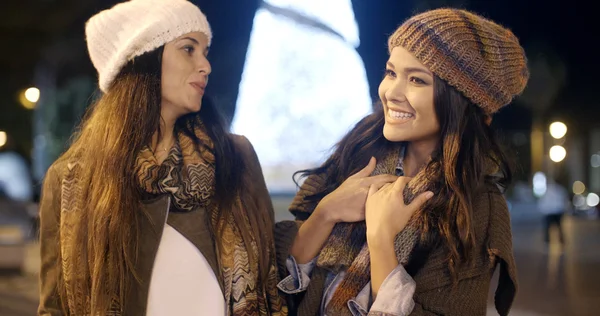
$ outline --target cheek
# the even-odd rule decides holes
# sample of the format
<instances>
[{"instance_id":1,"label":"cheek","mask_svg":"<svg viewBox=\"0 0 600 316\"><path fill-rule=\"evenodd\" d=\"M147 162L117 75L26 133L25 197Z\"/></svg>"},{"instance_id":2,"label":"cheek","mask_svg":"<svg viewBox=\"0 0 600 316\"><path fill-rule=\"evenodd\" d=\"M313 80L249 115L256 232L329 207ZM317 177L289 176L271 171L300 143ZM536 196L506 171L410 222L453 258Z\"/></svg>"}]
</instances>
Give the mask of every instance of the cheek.
<instances>
[{"instance_id":1,"label":"cheek","mask_svg":"<svg viewBox=\"0 0 600 316\"><path fill-rule=\"evenodd\" d=\"M424 113L427 118L429 122L428 125L430 126L431 130L435 132L439 132L440 128L440 127L433 100L433 98L428 98L422 101L424 101Z\"/></svg>"},{"instance_id":2,"label":"cheek","mask_svg":"<svg viewBox=\"0 0 600 316\"><path fill-rule=\"evenodd\" d=\"M161 85L163 88L163 90L169 90L165 88L169 88L173 83L173 66L169 60L165 60L163 59L162 69L161 80Z\"/></svg>"},{"instance_id":3,"label":"cheek","mask_svg":"<svg viewBox=\"0 0 600 316\"><path fill-rule=\"evenodd\" d=\"M384 104L386 100L385 95L386 90L387 92L388 86L387 88L388 84L386 82L385 78L380 84L378 89L378 93L381 101L382 101Z\"/></svg>"},{"instance_id":4,"label":"cheek","mask_svg":"<svg viewBox=\"0 0 600 316\"><path fill-rule=\"evenodd\" d=\"M433 97L431 97L426 100L426 102L428 111L432 121L432 124L435 130L438 131L439 129L439 124L435 108L435 103L434 105Z\"/></svg>"},{"instance_id":5,"label":"cheek","mask_svg":"<svg viewBox=\"0 0 600 316\"><path fill-rule=\"evenodd\" d=\"M178 92L181 88L182 90L184 79L183 72L180 65L171 61L163 61L161 80L161 91L164 98L169 100L174 101L173 99L178 97L182 93Z\"/></svg>"},{"instance_id":6,"label":"cheek","mask_svg":"<svg viewBox=\"0 0 600 316\"><path fill-rule=\"evenodd\" d=\"M435 108L433 98L433 91L421 90L415 90L410 93L407 93L406 97L409 102L413 107L418 114L429 117L432 115L435 117Z\"/></svg>"},{"instance_id":7,"label":"cheek","mask_svg":"<svg viewBox=\"0 0 600 316\"><path fill-rule=\"evenodd\" d=\"M177 95L176 88L173 84L173 82L172 78L169 73L163 73L161 81L161 95L163 100L172 103L176 102L175 97Z\"/></svg>"}]
</instances>

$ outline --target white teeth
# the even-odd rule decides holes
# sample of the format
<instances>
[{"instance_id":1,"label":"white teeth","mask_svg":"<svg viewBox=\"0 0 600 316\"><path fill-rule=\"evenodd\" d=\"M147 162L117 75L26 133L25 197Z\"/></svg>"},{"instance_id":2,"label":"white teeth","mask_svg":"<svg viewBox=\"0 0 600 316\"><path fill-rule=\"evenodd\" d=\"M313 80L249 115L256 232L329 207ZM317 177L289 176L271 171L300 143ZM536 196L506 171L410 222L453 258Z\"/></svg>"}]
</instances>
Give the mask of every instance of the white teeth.
<instances>
[{"instance_id":1,"label":"white teeth","mask_svg":"<svg viewBox=\"0 0 600 316\"><path fill-rule=\"evenodd\" d=\"M388 114L391 118L398 119L408 119L414 117L414 116L412 113L400 112L389 109L388 110Z\"/></svg>"}]
</instances>

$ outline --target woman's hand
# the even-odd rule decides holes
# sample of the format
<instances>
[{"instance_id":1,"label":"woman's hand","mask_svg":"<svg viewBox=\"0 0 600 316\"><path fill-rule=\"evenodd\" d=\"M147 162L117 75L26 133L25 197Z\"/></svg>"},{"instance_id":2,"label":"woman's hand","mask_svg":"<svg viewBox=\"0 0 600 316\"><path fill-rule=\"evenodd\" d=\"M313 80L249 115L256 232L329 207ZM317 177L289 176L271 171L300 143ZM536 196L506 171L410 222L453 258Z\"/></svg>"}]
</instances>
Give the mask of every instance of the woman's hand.
<instances>
[{"instance_id":1,"label":"woman's hand","mask_svg":"<svg viewBox=\"0 0 600 316\"><path fill-rule=\"evenodd\" d=\"M404 189L411 178L407 177L399 177L395 182L381 185L377 184L371 185L366 203L366 212L367 240L373 243L377 243L382 242L388 245L394 241L396 235L404 229L412 215L426 203L434 194L429 191L423 193L418 196L408 205L404 204L403 193Z\"/></svg>"},{"instance_id":2,"label":"woman's hand","mask_svg":"<svg viewBox=\"0 0 600 316\"><path fill-rule=\"evenodd\" d=\"M370 176L376 167L376 159L372 157L367 166L355 174L351 176L345 181L335 190L323 198L316 208L315 212L319 212L325 215L324 217L335 223L340 222L357 222L365 219L365 204L370 186L380 187L386 184L394 183L398 177L393 175L384 175Z\"/></svg>"},{"instance_id":3,"label":"woman's hand","mask_svg":"<svg viewBox=\"0 0 600 316\"><path fill-rule=\"evenodd\" d=\"M292 246L291 253L298 263L307 263L318 255L322 247L331 233L336 223L341 222L357 222L365 219L365 204L370 185L376 185L380 186L389 183L393 183L398 177L391 175L370 176L375 168L376 164L375 158L371 158L370 162L365 168L348 178L342 185L322 199L311 216L302 224Z\"/></svg>"}]
</instances>

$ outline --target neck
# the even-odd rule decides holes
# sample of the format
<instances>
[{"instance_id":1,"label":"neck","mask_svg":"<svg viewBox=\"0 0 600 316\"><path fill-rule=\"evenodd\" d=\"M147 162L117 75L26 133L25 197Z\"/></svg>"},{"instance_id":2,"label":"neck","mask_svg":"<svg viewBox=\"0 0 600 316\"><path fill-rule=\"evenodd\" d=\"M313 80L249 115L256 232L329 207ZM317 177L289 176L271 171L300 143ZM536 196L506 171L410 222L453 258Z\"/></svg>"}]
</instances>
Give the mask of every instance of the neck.
<instances>
[{"instance_id":1,"label":"neck","mask_svg":"<svg viewBox=\"0 0 600 316\"><path fill-rule=\"evenodd\" d=\"M409 177L414 177L419 171L423 167L428 163L433 152L437 144L437 140L429 140L425 141L408 142L406 146L405 153L403 161L405 175Z\"/></svg>"},{"instance_id":2,"label":"neck","mask_svg":"<svg viewBox=\"0 0 600 316\"><path fill-rule=\"evenodd\" d=\"M161 112L160 129L154 133L152 140L152 146L155 152L158 151L163 151L167 150L172 146L174 138L174 129L175 123L177 118L171 117L169 115L165 115Z\"/></svg>"}]
</instances>

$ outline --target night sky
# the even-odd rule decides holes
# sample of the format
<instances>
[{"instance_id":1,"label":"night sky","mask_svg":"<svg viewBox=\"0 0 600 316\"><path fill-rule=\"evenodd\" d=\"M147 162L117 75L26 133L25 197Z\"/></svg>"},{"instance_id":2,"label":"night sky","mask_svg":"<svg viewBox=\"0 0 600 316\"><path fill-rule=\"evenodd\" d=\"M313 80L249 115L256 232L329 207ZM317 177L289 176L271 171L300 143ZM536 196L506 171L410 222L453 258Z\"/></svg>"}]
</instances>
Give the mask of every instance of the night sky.
<instances>
[{"instance_id":1,"label":"night sky","mask_svg":"<svg viewBox=\"0 0 600 316\"><path fill-rule=\"evenodd\" d=\"M596 59L597 31L595 11L581 1L563 1L557 2L536 0L470 1L448 1L354 0L353 5L360 30L361 44L358 50L365 64L372 93L374 97L387 59L386 38L405 19L414 13L441 6L453 6L473 10L513 30L526 50L530 63L542 60L548 65L553 82L549 83L537 77L534 69L526 97L502 111L495 119L494 124L502 129L528 130L534 117L545 121L557 118L564 120L571 126L584 129L597 126L600 112L597 99L599 63ZM3 41L0 57L0 130L7 130L14 137L12 147L28 157L31 145L32 131L31 122L32 112L21 107L17 100L18 90L34 85L36 69L50 65L58 69L57 84L71 76L83 73L94 75L85 47L83 36L84 22L98 10L108 8L118 1L96 0L23 0L19 1L9 0L0 3L0 35ZM250 0L200 0L195 2L207 15L215 36L210 56L213 72L207 92L231 115L236 97L254 14L259 2ZM529 104L548 92L554 92L547 109L537 109Z\"/></svg>"}]
</instances>

